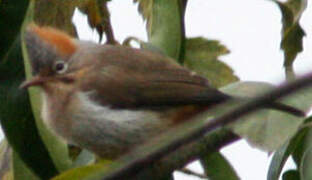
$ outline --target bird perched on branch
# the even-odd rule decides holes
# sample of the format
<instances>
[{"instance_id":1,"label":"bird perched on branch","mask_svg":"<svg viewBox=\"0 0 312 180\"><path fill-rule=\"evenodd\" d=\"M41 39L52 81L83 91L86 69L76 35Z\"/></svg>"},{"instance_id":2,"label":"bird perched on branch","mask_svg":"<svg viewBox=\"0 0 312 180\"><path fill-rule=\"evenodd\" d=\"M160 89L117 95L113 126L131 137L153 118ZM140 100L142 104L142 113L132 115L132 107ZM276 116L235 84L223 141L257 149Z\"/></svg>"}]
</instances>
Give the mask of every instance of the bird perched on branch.
<instances>
[{"instance_id":1,"label":"bird perched on branch","mask_svg":"<svg viewBox=\"0 0 312 180\"><path fill-rule=\"evenodd\" d=\"M42 91L42 116L44 121L55 133L71 143L90 150L102 157L114 159L131 150L137 145L142 143L178 124L191 118L211 106L222 103L233 98L210 86L208 80L183 67L170 58L149 51L120 46L103 45L78 40L71 37L65 33L49 27L41 27L31 24L25 32L25 40L31 64L33 76L30 80L24 82L20 87L25 88L38 85ZM280 103L273 102L266 107L284 111L299 116L305 115L302 111Z\"/></svg>"}]
</instances>

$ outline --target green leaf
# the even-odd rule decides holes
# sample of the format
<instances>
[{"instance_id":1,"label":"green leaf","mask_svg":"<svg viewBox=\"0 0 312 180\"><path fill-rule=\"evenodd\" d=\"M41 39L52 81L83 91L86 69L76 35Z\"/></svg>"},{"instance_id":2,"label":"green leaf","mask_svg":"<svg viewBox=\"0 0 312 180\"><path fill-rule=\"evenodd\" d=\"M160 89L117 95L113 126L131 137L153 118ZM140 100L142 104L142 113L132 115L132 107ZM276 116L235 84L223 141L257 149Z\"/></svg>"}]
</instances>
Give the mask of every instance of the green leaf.
<instances>
[{"instance_id":1,"label":"green leaf","mask_svg":"<svg viewBox=\"0 0 312 180\"><path fill-rule=\"evenodd\" d=\"M101 41L105 27L105 22L109 21L110 16L109 12L105 7L108 0L85 0L85 1L82 6L81 4L79 9L84 13L86 14L88 18L88 22L91 28L95 28L98 33L100 37L100 41Z\"/></svg>"},{"instance_id":2,"label":"green leaf","mask_svg":"<svg viewBox=\"0 0 312 180\"><path fill-rule=\"evenodd\" d=\"M10 48L13 44L20 31L21 26L23 22L24 18L29 2L28 0L3 0L0 4L0 28L1 26L0 33L0 64L4 57L6 55Z\"/></svg>"},{"instance_id":3,"label":"green leaf","mask_svg":"<svg viewBox=\"0 0 312 180\"><path fill-rule=\"evenodd\" d=\"M35 10L34 21L40 25L52 26L62 30L76 37L77 35L76 30L72 22L72 19L75 9L78 8L84 13L88 16L88 22L91 28L95 28L99 35L101 40L105 27L105 22L109 21L110 15L107 9L102 7L109 0L84 0L74 1L54 0L48 3L44 0L36 0Z\"/></svg>"},{"instance_id":4,"label":"green leaf","mask_svg":"<svg viewBox=\"0 0 312 180\"><path fill-rule=\"evenodd\" d=\"M282 36L281 49L283 49L284 53L284 66L292 66L293 63L297 55L297 54L303 50L302 40L305 34L304 30L303 30L299 24L299 21L301 16L307 5L307 0L289 0L285 3L277 1L278 0L273 0L273 2L277 3L282 13L282 24L283 22Z\"/></svg>"},{"instance_id":5,"label":"green leaf","mask_svg":"<svg viewBox=\"0 0 312 180\"><path fill-rule=\"evenodd\" d=\"M35 121L39 131L40 136L42 139L51 157L54 164L59 171L63 171L67 169L71 166L72 162L68 154L67 144L59 137L52 133L43 122L41 118L40 108L41 108L40 92L38 88L30 88L28 91L30 98L31 108L34 115ZM31 71L31 67L29 63L30 62L28 56L23 36L24 36L24 30L28 24L32 21L34 10L33 3L37 1L32 1L31 7L25 20L22 30L23 30L21 35L22 37L22 50L24 62L24 67L26 75L26 79L30 79L32 76ZM23 90L17 89L21 92Z\"/></svg>"},{"instance_id":6,"label":"green leaf","mask_svg":"<svg viewBox=\"0 0 312 180\"><path fill-rule=\"evenodd\" d=\"M298 132L291 140L286 143L275 152L271 161L268 173L267 179L270 180L278 180L281 172L287 160L291 153L295 152L294 151L304 138L308 131L308 128L305 128ZM284 180L284 176L283 174L283 178Z\"/></svg>"},{"instance_id":7,"label":"green leaf","mask_svg":"<svg viewBox=\"0 0 312 180\"><path fill-rule=\"evenodd\" d=\"M238 180L240 179L231 165L223 155L219 152L215 152L215 153L210 154L207 156L201 156L200 161L204 168L205 173L209 179L210 180Z\"/></svg>"},{"instance_id":8,"label":"green leaf","mask_svg":"<svg viewBox=\"0 0 312 180\"><path fill-rule=\"evenodd\" d=\"M13 44L7 57L0 65L0 77L6 77L1 80L0 97L1 101L0 114L1 123L6 136L12 146L20 155L25 162L38 174L42 177L50 177L56 174L56 170L38 134L38 131L35 126L28 99L27 93L18 88L24 77L21 49L20 44L19 37L16 37L17 41ZM48 171L41 167L44 165L51 169Z\"/></svg>"},{"instance_id":9,"label":"green leaf","mask_svg":"<svg viewBox=\"0 0 312 180\"><path fill-rule=\"evenodd\" d=\"M290 170L286 171L284 174L283 172L282 180L300 180L300 175L298 171L296 170Z\"/></svg>"},{"instance_id":10,"label":"green leaf","mask_svg":"<svg viewBox=\"0 0 312 180\"><path fill-rule=\"evenodd\" d=\"M261 110L249 115L244 117L239 121L235 122L231 127L235 133L244 138L252 145L263 150L271 152L282 146L287 140L294 136L297 131L299 127L303 122L305 118L296 117L290 114L278 111L265 109L266 110ZM252 97L256 95L259 95L275 87L267 83L253 82L239 82L235 83L220 89L229 94L244 97ZM300 109L307 112L311 106L312 98L312 88L307 88L299 92L293 94L284 99L282 102L286 104Z\"/></svg>"},{"instance_id":11,"label":"green leaf","mask_svg":"<svg viewBox=\"0 0 312 180\"><path fill-rule=\"evenodd\" d=\"M40 180L40 178L35 175L27 166L20 158L16 152L15 154L14 150L12 154L13 160L13 164L14 180L23 180L27 179L32 180Z\"/></svg>"},{"instance_id":12,"label":"green leaf","mask_svg":"<svg viewBox=\"0 0 312 180\"><path fill-rule=\"evenodd\" d=\"M76 179L83 180L96 180L101 179L103 171L105 171L109 165L110 163L110 161L101 161L101 162L94 164L82 167L75 168L64 172L58 176L57 176L51 180L78 180Z\"/></svg>"},{"instance_id":13,"label":"green leaf","mask_svg":"<svg viewBox=\"0 0 312 180\"><path fill-rule=\"evenodd\" d=\"M303 155L301 162L300 169L300 174L301 180L311 180L312 178L312 168L311 170L312 164L312 146L311 146L308 148L307 149Z\"/></svg>"},{"instance_id":14,"label":"green leaf","mask_svg":"<svg viewBox=\"0 0 312 180\"><path fill-rule=\"evenodd\" d=\"M293 153L292 152L292 156L298 168L299 169L301 165L302 158L305 151L310 147L311 147L312 143L312 130L310 127L309 129L305 136L300 142L297 146L297 147ZM309 118L310 121L312 118Z\"/></svg>"},{"instance_id":15,"label":"green leaf","mask_svg":"<svg viewBox=\"0 0 312 180\"><path fill-rule=\"evenodd\" d=\"M211 84L215 87L221 87L227 84L237 81L238 77L234 75L233 70L227 65L218 59L221 55L229 54L229 50L225 46L221 45L218 41L212 40L208 40L201 37L191 38L185 41L185 61L184 59L185 66L203 76L207 78Z\"/></svg>"},{"instance_id":16,"label":"green leaf","mask_svg":"<svg viewBox=\"0 0 312 180\"><path fill-rule=\"evenodd\" d=\"M25 77L23 62L22 52L20 44L20 36L15 37L15 42L11 45L6 57L0 63L0 116L1 125L7 139L14 151L19 154L19 157L39 176L44 179L48 179L58 173L45 146L40 137L31 109L27 92L18 88ZM17 26L11 28L13 29L20 29L21 23ZM14 1L8 3L13 3L8 7L15 7ZM29 6L31 8L33 4L31 2Z\"/></svg>"},{"instance_id":17,"label":"green leaf","mask_svg":"<svg viewBox=\"0 0 312 180\"><path fill-rule=\"evenodd\" d=\"M169 0L171 1L163 0L152 0L148 1L144 0L134 0L135 2L139 2L139 10L143 16L147 21L147 25L148 37L149 41L152 45L161 49L169 56L177 60L180 56L181 46L184 38L183 29L184 29L183 25L183 21L182 17L184 12L180 12L180 0Z\"/></svg>"},{"instance_id":18,"label":"green leaf","mask_svg":"<svg viewBox=\"0 0 312 180\"><path fill-rule=\"evenodd\" d=\"M147 26L149 29L149 24L152 18L153 8L153 3L155 2L151 1L137 0L134 0L134 2L138 2L139 4L138 9L139 11L142 15L145 20L147 20L148 25Z\"/></svg>"}]
</instances>

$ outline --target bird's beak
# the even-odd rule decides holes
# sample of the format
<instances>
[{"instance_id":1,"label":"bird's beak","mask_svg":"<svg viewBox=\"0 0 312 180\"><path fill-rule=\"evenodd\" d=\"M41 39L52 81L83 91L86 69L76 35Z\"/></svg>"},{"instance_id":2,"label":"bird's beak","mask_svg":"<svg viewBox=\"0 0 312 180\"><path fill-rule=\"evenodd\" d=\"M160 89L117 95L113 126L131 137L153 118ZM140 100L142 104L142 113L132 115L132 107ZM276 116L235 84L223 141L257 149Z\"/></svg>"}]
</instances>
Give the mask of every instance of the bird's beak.
<instances>
[{"instance_id":1,"label":"bird's beak","mask_svg":"<svg viewBox=\"0 0 312 180\"><path fill-rule=\"evenodd\" d=\"M33 86L41 86L46 80L46 79L39 76L34 76L32 79L24 81L19 87L20 88L26 89L27 88Z\"/></svg>"}]
</instances>

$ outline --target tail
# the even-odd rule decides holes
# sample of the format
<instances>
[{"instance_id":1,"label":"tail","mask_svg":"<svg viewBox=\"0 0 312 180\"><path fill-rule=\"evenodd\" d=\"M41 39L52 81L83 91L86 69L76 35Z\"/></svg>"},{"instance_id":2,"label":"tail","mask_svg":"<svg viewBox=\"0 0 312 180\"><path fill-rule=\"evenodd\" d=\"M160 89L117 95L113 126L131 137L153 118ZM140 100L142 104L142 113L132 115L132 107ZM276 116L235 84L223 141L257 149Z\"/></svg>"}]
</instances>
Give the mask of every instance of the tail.
<instances>
[{"instance_id":1,"label":"tail","mask_svg":"<svg viewBox=\"0 0 312 180\"><path fill-rule=\"evenodd\" d=\"M306 115L304 111L298 109L291 106L276 102L272 102L271 104L267 105L267 108L271 108L276 110L283 111L296 116L300 117L304 117Z\"/></svg>"},{"instance_id":2,"label":"tail","mask_svg":"<svg viewBox=\"0 0 312 180\"><path fill-rule=\"evenodd\" d=\"M222 103L223 103L229 100L244 102L252 100L254 98L242 97L235 97L224 93L215 89L207 89L206 93L201 94L200 98L195 98L196 102L194 103L194 99L192 99L192 103L197 104L197 105L212 106ZM270 102L267 104L263 105L263 108L275 109L276 110L291 114L295 116L302 117L306 116L305 112L301 110L291 106L278 102L272 101L274 102ZM186 102L189 103L189 101Z\"/></svg>"},{"instance_id":3,"label":"tail","mask_svg":"<svg viewBox=\"0 0 312 180\"><path fill-rule=\"evenodd\" d=\"M295 116L301 117L305 117L306 116L305 112L301 110L291 106L277 102L271 102L271 103L265 106L265 108L273 109L284 112L291 114ZM228 97L223 99L227 100L232 99L236 99L241 101L251 100L250 98L244 98L238 97L226 96Z\"/></svg>"}]
</instances>

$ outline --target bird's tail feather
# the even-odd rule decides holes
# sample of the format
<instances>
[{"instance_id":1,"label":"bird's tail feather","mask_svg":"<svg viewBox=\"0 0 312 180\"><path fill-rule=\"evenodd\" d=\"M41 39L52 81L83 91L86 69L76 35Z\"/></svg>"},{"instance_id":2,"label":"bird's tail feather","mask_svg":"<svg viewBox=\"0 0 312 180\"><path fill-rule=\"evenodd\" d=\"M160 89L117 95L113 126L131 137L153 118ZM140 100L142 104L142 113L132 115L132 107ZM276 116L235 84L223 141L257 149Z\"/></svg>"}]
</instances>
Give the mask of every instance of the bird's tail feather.
<instances>
[{"instance_id":1,"label":"bird's tail feather","mask_svg":"<svg viewBox=\"0 0 312 180\"><path fill-rule=\"evenodd\" d=\"M291 114L295 116L302 117L306 116L305 112L295 107L278 102L269 102L271 103L266 105L263 107L270 109L272 109L280 111ZM251 98L245 98L239 97L227 96L224 101L230 100L231 99L235 99L239 101L242 101L251 100Z\"/></svg>"},{"instance_id":2,"label":"bird's tail feather","mask_svg":"<svg viewBox=\"0 0 312 180\"><path fill-rule=\"evenodd\" d=\"M270 103L267 107L267 108L271 108L277 110L285 112L292 114L296 116L303 117L306 115L304 111L301 110L291 106L277 102L274 102Z\"/></svg>"}]
</instances>

